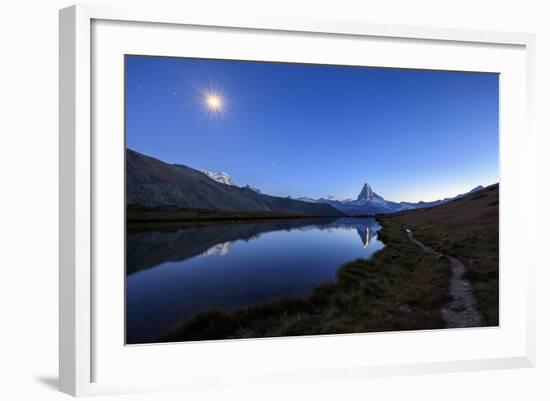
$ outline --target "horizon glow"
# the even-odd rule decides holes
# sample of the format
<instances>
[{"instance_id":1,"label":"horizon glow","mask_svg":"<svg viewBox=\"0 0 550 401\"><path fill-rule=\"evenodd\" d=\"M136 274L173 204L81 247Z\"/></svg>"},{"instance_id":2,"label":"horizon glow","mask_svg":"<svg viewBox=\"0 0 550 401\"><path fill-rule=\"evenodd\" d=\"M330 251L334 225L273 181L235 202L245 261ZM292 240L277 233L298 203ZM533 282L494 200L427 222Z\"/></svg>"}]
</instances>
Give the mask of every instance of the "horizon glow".
<instances>
[{"instance_id":1,"label":"horizon glow","mask_svg":"<svg viewBox=\"0 0 550 401\"><path fill-rule=\"evenodd\" d=\"M479 185L487 186L499 181L498 74L314 65L138 56L126 56L126 141L129 148L169 163L177 163L214 172L225 171L238 186L250 185L269 195L318 198L332 196L341 199L356 198L366 181L374 191L388 200L413 202L436 200L466 192Z\"/></svg>"}]
</instances>

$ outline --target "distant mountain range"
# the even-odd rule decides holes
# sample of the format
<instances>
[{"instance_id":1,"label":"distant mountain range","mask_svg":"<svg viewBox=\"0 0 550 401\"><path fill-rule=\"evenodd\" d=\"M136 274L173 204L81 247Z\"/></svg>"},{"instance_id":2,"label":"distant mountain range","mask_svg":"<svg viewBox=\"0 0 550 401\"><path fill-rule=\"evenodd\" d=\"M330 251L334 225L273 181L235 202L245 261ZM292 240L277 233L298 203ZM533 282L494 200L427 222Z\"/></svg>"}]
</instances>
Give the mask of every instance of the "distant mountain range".
<instances>
[{"instance_id":1,"label":"distant mountain range","mask_svg":"<svg viewBox=\"0 0 550 401\"><path fill-rule=\"evenodd\" d=\"M351 215L387 213L399 212L400 211L436 206L461 197L484 188L483 186L479 185L467 193L461 194L454 197L427 202L422 201L414 203L408 202L399 202L387 201L381 196L374 192L369 184L365 183L361 191L356 199L350 199L340 200L329 195L325 198L315 199L307 197L301 197L296 199L298 200L310 203L318 203L327 204L332 206L346 214ZM206 170L199 170L215 181L228 185L237 186L228 174L223 172L213 173ZM245 187L258 193L262 193L260 190L246 185Z\"/></svg>"},{"instance_id":2,"label":"distant mountain range","mask_svg":"<svg viewBox=\"0 0 550 401\"><path fill-rule=\"evenodd\" d=\"M386 200L381 196L374 192L369 184L365 183L361 191L356 199L351 199L339 200L331 197L316 199L303 197L298 199L306 202L328 204L349 215L371 215L383 213L393 213L401 211L437 206L455 199L460 198L470 193L483 189L481 185L464 194L460 194L454 197L427 202L422 201L414 203L412 202L395 202Z\"/></svg>"},{"instance_id":3,"label":"distant mountain range","mask_svg":"<svg viewBox=\"0 0 550 401\"><path fill-rule=\"evenodd\" d=\"M126 153L126 196L128 205L152 208L170 208L210 210L232 212L250 212L287 215L314 216L343 216L344 213L329 205L321 203L310 203L293 199L264 195L249 187L237 187L228 175L224 177L215 173L216 179L208 174L184 165L165 163L159 160L128 149Z\"/></svg>"},{"instance_id":4,"label":"distant mountain range","mask_svg":"<svg viewBox=\"0 0 550 401\"><path fill-rule=\"evenodd\" d=\"M460 194L454 197L428 202L395 202L387 200L373 191L369 184L365 183L356 199L339 200L333 197L316 199L305 197L294 199L290 197L279 197L262 194L261 190L248 186L240 187L235 184L229 174L223 172L215 173L205 170L197 170L181 164L169 164L129 149L127 149L127 204L148 207L172 207L192 209L205 209L235 212L263 212L312 216L373 215L383 213L392 213L407 210L437 206L484 188L479 186L464 194Z\"/></svg>"}]
</instances>

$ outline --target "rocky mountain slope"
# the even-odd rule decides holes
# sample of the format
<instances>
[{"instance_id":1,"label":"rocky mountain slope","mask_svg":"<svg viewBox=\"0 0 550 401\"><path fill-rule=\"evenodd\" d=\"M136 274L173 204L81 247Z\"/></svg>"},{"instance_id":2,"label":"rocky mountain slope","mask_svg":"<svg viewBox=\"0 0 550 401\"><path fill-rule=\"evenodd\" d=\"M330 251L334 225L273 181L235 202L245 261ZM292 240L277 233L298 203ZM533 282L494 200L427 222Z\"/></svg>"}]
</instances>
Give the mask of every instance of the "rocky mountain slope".
<instances>
[{"instance_id":1,"label":"rocky mountain slope","mask_svg":"<svg viewBox=\"0 0 550 401\"><path fill-rule=\"evenodd\" d=\"M344 213L327 204L305 202L293 199L264 195L249 187L240 187L219 182L203 172L180 164L168 164L156 159L128 149L126 153L126 189L127 205L152 208L167 207L235 212L255 212L278 213L285 215L318 216L342 216Z\"/></svg>"}]
</instances>

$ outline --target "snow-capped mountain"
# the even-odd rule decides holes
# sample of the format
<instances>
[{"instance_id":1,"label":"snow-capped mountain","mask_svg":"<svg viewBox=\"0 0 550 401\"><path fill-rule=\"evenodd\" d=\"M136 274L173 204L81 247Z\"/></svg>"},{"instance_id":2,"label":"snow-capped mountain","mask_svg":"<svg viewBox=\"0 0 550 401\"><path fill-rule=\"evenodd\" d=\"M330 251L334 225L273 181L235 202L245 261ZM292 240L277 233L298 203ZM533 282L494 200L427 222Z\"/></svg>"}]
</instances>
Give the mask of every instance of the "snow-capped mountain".
<instances>
[{"instance_id":1,"label":"snow-capped mountain","mask_svg":"<svg viewBox=\"0 0 550 401\"><path fill-rule=\"evenodd\" d=\"M236 185L231 178L228 173L222 172L214 173L204 169L199 171L206 175L213 180L223 184L234 186L236 186Z\"/></svg>"},{"instance_id":2,"label":"snow-capped mountain","mask_svg":"<svg viewBox=\"0 0 550 401\"><path fill-rule=\"evenodd\" d=\"M374 192L371 187L368 183L365 183L362 189L357 198L358 201L363 200L368 201L374 199L375 195L378 197Z\"/></svg>"},{"instance_id":3,"label":"snow-capped mountain","mask_svg":"<svg viewBox=\"0 0 550 401\"><path fill-rule=\"evenodd\" d=\"M230 176L230 175L224 172L222 172L214 173L204 169L199 171L206 175L210 178L219 183L232 186L237 186ZM259 194L262 194L261 190L257 188L251 187L250 185L246 185L241 188L247 189Z\"/></svg>"},{"instance_id":4,"label":"snow-capped mountain","mask_svg":"<svg viewBox=\"0 0 550 401\"><path fill-rule=\"evenodd\" d=\"M324 198L316 199L309 197L303 197L295 198L287 197L286 199L299 201L312 204L322 204L329 205L341 212L351 216L364 215L373 215L383 213L393 213L401 211L436 206L461 197L484 188L481 185L474 188L469 192L452 197L428 202L421 201L416 203L410 202L395 202L387 200L375 192L369 184L365 182L361 190L355 199L339 199L333 196L328 195ZM218 183L244 190L251 194L258 195L264 195L259 189L246 185L241 187L235 184L230 175L224 172L214 173L204 169L199 171ZM186 166L174 165L180 168L187 168Z\"/></svg>"},{"instance_id":5,"label":"snow-capped mountain","mask_svg":"<svg viewBox=\"0 0 550 401\"><path fill-rule=\"evenodd\" d=\"M484 188L481 185L464 194L460 194L454 197L428 202L421 201L416 203L408 202L398 202L388 201L373 191L372 187L366 182L356 199L351 199L339 200L333 197L328 197L319 199L305 198L298 198L303 201L328 204L349 215L359 215L368 214L372 215L382 213L392 213L407 210L430 207L436 206L464 196L468 194Z\"/></svg>"}]
</instances>

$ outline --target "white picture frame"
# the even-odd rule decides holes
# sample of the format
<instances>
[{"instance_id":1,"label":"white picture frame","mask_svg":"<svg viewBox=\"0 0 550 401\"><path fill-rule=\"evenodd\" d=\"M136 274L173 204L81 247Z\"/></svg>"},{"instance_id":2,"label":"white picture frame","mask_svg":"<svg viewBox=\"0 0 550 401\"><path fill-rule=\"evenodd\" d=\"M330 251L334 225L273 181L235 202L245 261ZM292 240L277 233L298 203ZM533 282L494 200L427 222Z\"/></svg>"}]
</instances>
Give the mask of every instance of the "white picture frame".
<instances>
[{"instance_id":1,"label":"white picture frame","mask_svg":"<svg viewBox=\"0 0 550 401\"><path fill-rule=\"evenodd\" d=\"M184 9L166 10L153 7L139 8L117 8L95 5L79 5L60 10L60 364L60 390L74 396L140 391L162 391L172 389L205 388L256 382L282 383L296 381L412 374L535 366L534 292L534 253L526 252L516 295L508 295L504 286L502 297L516 296L522 299L517 315L521 321L515 326L501 327L492 331L463 331L455 335L459 341L473 341L484 336L486 342L497 337L496 331L514 330L514 340L503 339L500 348L486 354L474 353L465 358L418 360L412 354L407 361L396 361L382 356L375 361L361 362L361 354L356 359L340 360L332 367L330 353L326 363L315 368L306 364L293 368L282 364L271 370L259 367L255 373L235 363L235 374L225 374L223 368L209 375L200 370L189 369L185 381L177 377L136 379L112 374L104 380L99 379L97 357L105 359L104 340L97 344L97 324L103 319L94 306L94 291L102 282L94 272L98 258L94 242L97 221L95 192L97 188L95 176L99 161L98 154L106 149L109 143L96 144L93 137L94 111L92 79L95 68L103 68L94 59L95 53L106 41L93 41L94 24L105 20L107 24L124 23L152 24L160 26L159 35L170 34L162 30L187 26L236 31L278 33L301 35L360 39L367 38L458 46L484 49L483 46L515 49L510 56L518 59L518 69L509 74L526 73L513 82L524 94L517 102L525 107L517 117L503 126L520 128L516 134L507 134L501 150L507 156L501 159L503 170L510 171L508 164L519 162L517 171L506 176L508 182L523 182L524 195L518 207L527 227L534 227L536 212L524 202L528 196L534 199L535 185L535 135L532 125L534 105L534 60L535 38L531 34L368 24L360 21L325 21L247 16L237 17L193 14ZM325 346L336 347L343 341L357 343L387 338L404 346L409 339L431 336L427 341L438 341L441 333L423 332L400 337L393 333L366 337L358 335L334 336L323 342L314 338L209 342L196 349L186 348L189 356L207 352L227 352L228 358L246 347L248 353L266 352L279 353L285 350L301 348L313 353ZM166 359L167 345L147 346L148 362ZM503 179L501 191L504 204L512 196ZM518 222L501 213L501 220L505 218L504 231ZM517 346L510 352L503 351L510 340ZM501 110L508 113L517 113L503 103ZM128 357L134 362L140 358L139 353L132 351L134 355ZM159 346L166 351L153 355ZM127 25L115 29L130 29Z\"/></svg>"}]
</instances>

